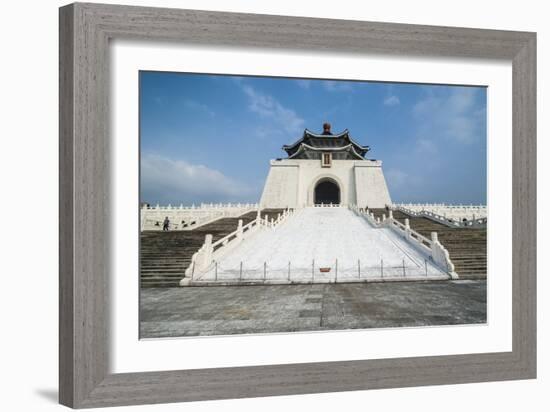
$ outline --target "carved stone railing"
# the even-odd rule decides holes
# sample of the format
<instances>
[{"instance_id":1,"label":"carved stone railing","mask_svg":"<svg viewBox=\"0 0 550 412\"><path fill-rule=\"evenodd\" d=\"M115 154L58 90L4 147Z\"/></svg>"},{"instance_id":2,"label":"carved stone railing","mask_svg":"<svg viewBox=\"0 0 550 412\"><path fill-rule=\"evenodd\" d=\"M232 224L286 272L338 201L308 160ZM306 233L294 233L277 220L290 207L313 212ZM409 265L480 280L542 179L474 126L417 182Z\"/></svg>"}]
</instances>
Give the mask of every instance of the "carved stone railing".
<instances>
[{"instance_id":1,"label":"carved stone railing","mask_svg":"<svg viewBox=\"0 0 550 412\"><path fill-rule=\"evenodd\" d=\"M390 206L393 210L397 210L414 217L424 217L453 228L481 228L486 227L487 223L486 210L486 206L440 205L394 205ZM440 211L446 209L450 210L454 217L450 216L446 213L438 213L424 208L428 208L433 208ZM467 217L466 213L472 213Z\"/></svg>"},{"instance_id":2,"label":"carved stone railing","mask_svg":"<svg viewBox=\"0 0 550 412\"><path fill-rule=\"evenodd\" d=\"M262 218L259 210L256 219L243 226L243 221L239 219L237 229L215 242L212 242L213 238L211 234L206 234L204 243L201 247L192 257L191 263L185 272L185 277L180 281L180 285L184 286L188 284L198 277L210 267L213 263L257 231L263 229L274 229L288 218L293 215L294 210L286 210L278 215L276 219L268 219L267 215Z\"/></svg>"},{"instance_id":3,"label":"carved stone railing","mask_svg":"<svg viewBox=\"0 0 550 412\"><path fill-rule=\"evenodd\" d=\"M401 206L411 210L419 211L426 210L441 214L445 212L454 213L454 212L462 214L466 213L468 215L475 213L480 217L486 217L487 205L476 205L472 204L468 205L464 204L456 204L434 203L394 203L393 206Z\"/></svg>"},{"instance_id":4,"label":"carved stone railing","mask_svg":"<svg viewBox=\"0 0 550 412\"><path fill-rule=\"evenodd\" d=\"M181 204L178 206L174 206L170 204L166 205L167 206L157 204L154 206L147 204L142 205L141 209L150 210L168 211L173 210L186 210L193 211L202 210L223 209L246 208L258 208L258 203L202 203L198 206L194 204L190 206L184 206Z\"/></svg>"},{"instance_id":5,"label":"carved stone railing","mask_svg":"<svg viewBox=\"0 0 550 412\"><path fill-rule=\"evenodd\" d=\"M431 240L410 228L409 219L406 219L404 224L393 218L393 212L390 208L387 218L384 213L381 219L376 217L374 213L360 208L355 205L350 205L349 208L357 214L365 218L376 228L389 228L394 231L412 245L421 251L429 255L431 260L442 269L446 271L452 279L457 279L458 275L456 274L454 265L450 259L449 254L445 247L439 242L437 232L431 232Z\"/></svg>"},{"instance_id":6,"label":"carved stone railing","mask_svg":"<svg viewBox=\"0 0 550 412\"><path fill-rule=\"evenodd\" d=\"M323 203L319 204L315 204L313 205L314 207L327 208L341 207L342 205L338 203Z\"/></svg>"},{"instance_id":7,"label":"carved stone railing","mask_svg":"<svg viewBox=\"0 0 550 412\"><path fill-rule=\"evenodd\" d=\"M198 207L194 206L186 207L182 206L174 207L170 205L166 206L160 206L158 205L153 207L146 205L141 208L141 230L163 230L163 221L167 216L170 222L169 230L192 230L221 218L228 217L237 217L249 212L258 210L258 204L248 203L246 204L203 204Z\"/></svg>"}]
</instances>

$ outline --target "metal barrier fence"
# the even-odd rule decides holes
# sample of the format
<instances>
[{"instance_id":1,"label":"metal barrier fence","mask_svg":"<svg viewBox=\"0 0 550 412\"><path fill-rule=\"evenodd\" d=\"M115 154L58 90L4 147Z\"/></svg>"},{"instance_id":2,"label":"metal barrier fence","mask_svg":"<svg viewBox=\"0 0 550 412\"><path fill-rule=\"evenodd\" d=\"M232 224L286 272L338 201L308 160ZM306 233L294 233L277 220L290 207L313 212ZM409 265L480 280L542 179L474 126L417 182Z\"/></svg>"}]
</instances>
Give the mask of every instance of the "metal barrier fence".
<instances>
[{"instance_id":1,"label":"metal barrier fence","mask_svg":"<svg viewBox=\"0 0 550 412\"><path fill-rule=\"evenodd\" d=\"M329 265L324 262L320 264L312 260L310 265L294 265L289 261L286 265L273 266L266 262L260 265L251 266L244 262L231 266L227 266L216 261L205 271L198 275L191 271L191 278L193 282L281 282L326 283L349 282L390 279L395 280L411 278L417 279L422 278L442 277L449 278L448 274L435 266L427 259L418 264L403 259L401 264L387 264L381 259L379 265L362 265L359 259L356 263L343 265L336 260Z\"/></svg>"}]
</instances>

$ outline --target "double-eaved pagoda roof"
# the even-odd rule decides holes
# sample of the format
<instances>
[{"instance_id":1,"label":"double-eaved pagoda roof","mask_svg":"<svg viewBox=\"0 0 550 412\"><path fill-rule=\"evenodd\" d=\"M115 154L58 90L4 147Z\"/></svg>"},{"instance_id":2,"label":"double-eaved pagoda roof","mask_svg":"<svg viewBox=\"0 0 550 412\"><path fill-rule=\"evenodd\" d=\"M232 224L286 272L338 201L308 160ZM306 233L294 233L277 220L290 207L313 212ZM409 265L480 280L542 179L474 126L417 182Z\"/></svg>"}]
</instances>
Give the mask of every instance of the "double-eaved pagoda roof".
<instances>
[{"instance_id":1,"label":"double-eaved pagoda roof","mask_svg":"<svg viewBox=\"0 0 550 412\"><path fill-rule=\"evenodd\" d=\"M349 135L349 132L346 128L343 132L333 135L330 131L330 124L326 123L323 126L324 130L322 134L317 134L305 128L302 138L290 145L283 146L283 150L287 152L289 159L320 159L322 153L332 152L332 158L338 160L363 160L366 153L370 150L369 146L363 146L354 141Z\"/></svg>"}]
</instances>

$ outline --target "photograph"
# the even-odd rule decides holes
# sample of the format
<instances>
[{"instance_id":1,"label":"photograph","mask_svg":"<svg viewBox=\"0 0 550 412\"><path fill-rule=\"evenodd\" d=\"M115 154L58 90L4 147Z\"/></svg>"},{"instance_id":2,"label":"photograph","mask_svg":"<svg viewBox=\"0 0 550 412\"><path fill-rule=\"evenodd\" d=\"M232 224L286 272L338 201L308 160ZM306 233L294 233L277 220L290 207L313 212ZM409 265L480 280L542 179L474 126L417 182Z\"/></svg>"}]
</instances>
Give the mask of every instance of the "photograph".
<instances>
[{"instance_id":1,"label":"photograph","mask_svg":"<svg viewBox=\"0 0 550 412\"><path fill-rule=\"evenodd\" d=\"M3 409L9 412L58 412L64 410L226 412L394 412L548 412L550 357L544 353L550 342L549 282L544 274L546 250L550 244L550 220L542 209L550 195L550 163L539 158L550 151L548 104L550 93L550 28L544 2L467 1L443 6L441 1L339 2L180 0L85 1L4 2L2 86L4 131L0 153L3 182L3 244L2 347Z\"/></svg>"},{"instance_id":2,"label":"photograph","mask_svg":"<svg viewBox=\"0 0 550 412\"><path fill-rule=\"evenodd\" d=\"M317 79L151 71L139 71L139 206L139 333L141 339L229 335L483 324L487 323L487 90L485 86L405 83L357 80Z\"/></svg>"}]
</instances>

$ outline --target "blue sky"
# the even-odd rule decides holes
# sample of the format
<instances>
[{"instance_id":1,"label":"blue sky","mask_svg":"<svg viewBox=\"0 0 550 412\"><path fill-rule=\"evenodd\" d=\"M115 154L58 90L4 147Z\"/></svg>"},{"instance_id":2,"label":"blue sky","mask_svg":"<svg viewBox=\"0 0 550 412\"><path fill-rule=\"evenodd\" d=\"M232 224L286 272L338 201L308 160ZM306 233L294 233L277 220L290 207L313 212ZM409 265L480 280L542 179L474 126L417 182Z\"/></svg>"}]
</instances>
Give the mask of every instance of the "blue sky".
<instances>
[{"instance_id":1,"label":"blue sky","mask_svg":"<svg viewBox=\"0 0 550 412\"><path fill-rule=\"evenodd\" d=\"M188 204L206 202L255 202L259 200L269 167L269 160L287 156L281 147L300 138L305 128L321 133L323 122L330 122L334 133L348 128L353 139L372 148L366 157L381 160L392 200L398 202L486 203L486 88L472 87L251 77L154 72L142 72L140 76L141 192L141 201L157 204Z\"/></svg>"}]
</instances>

